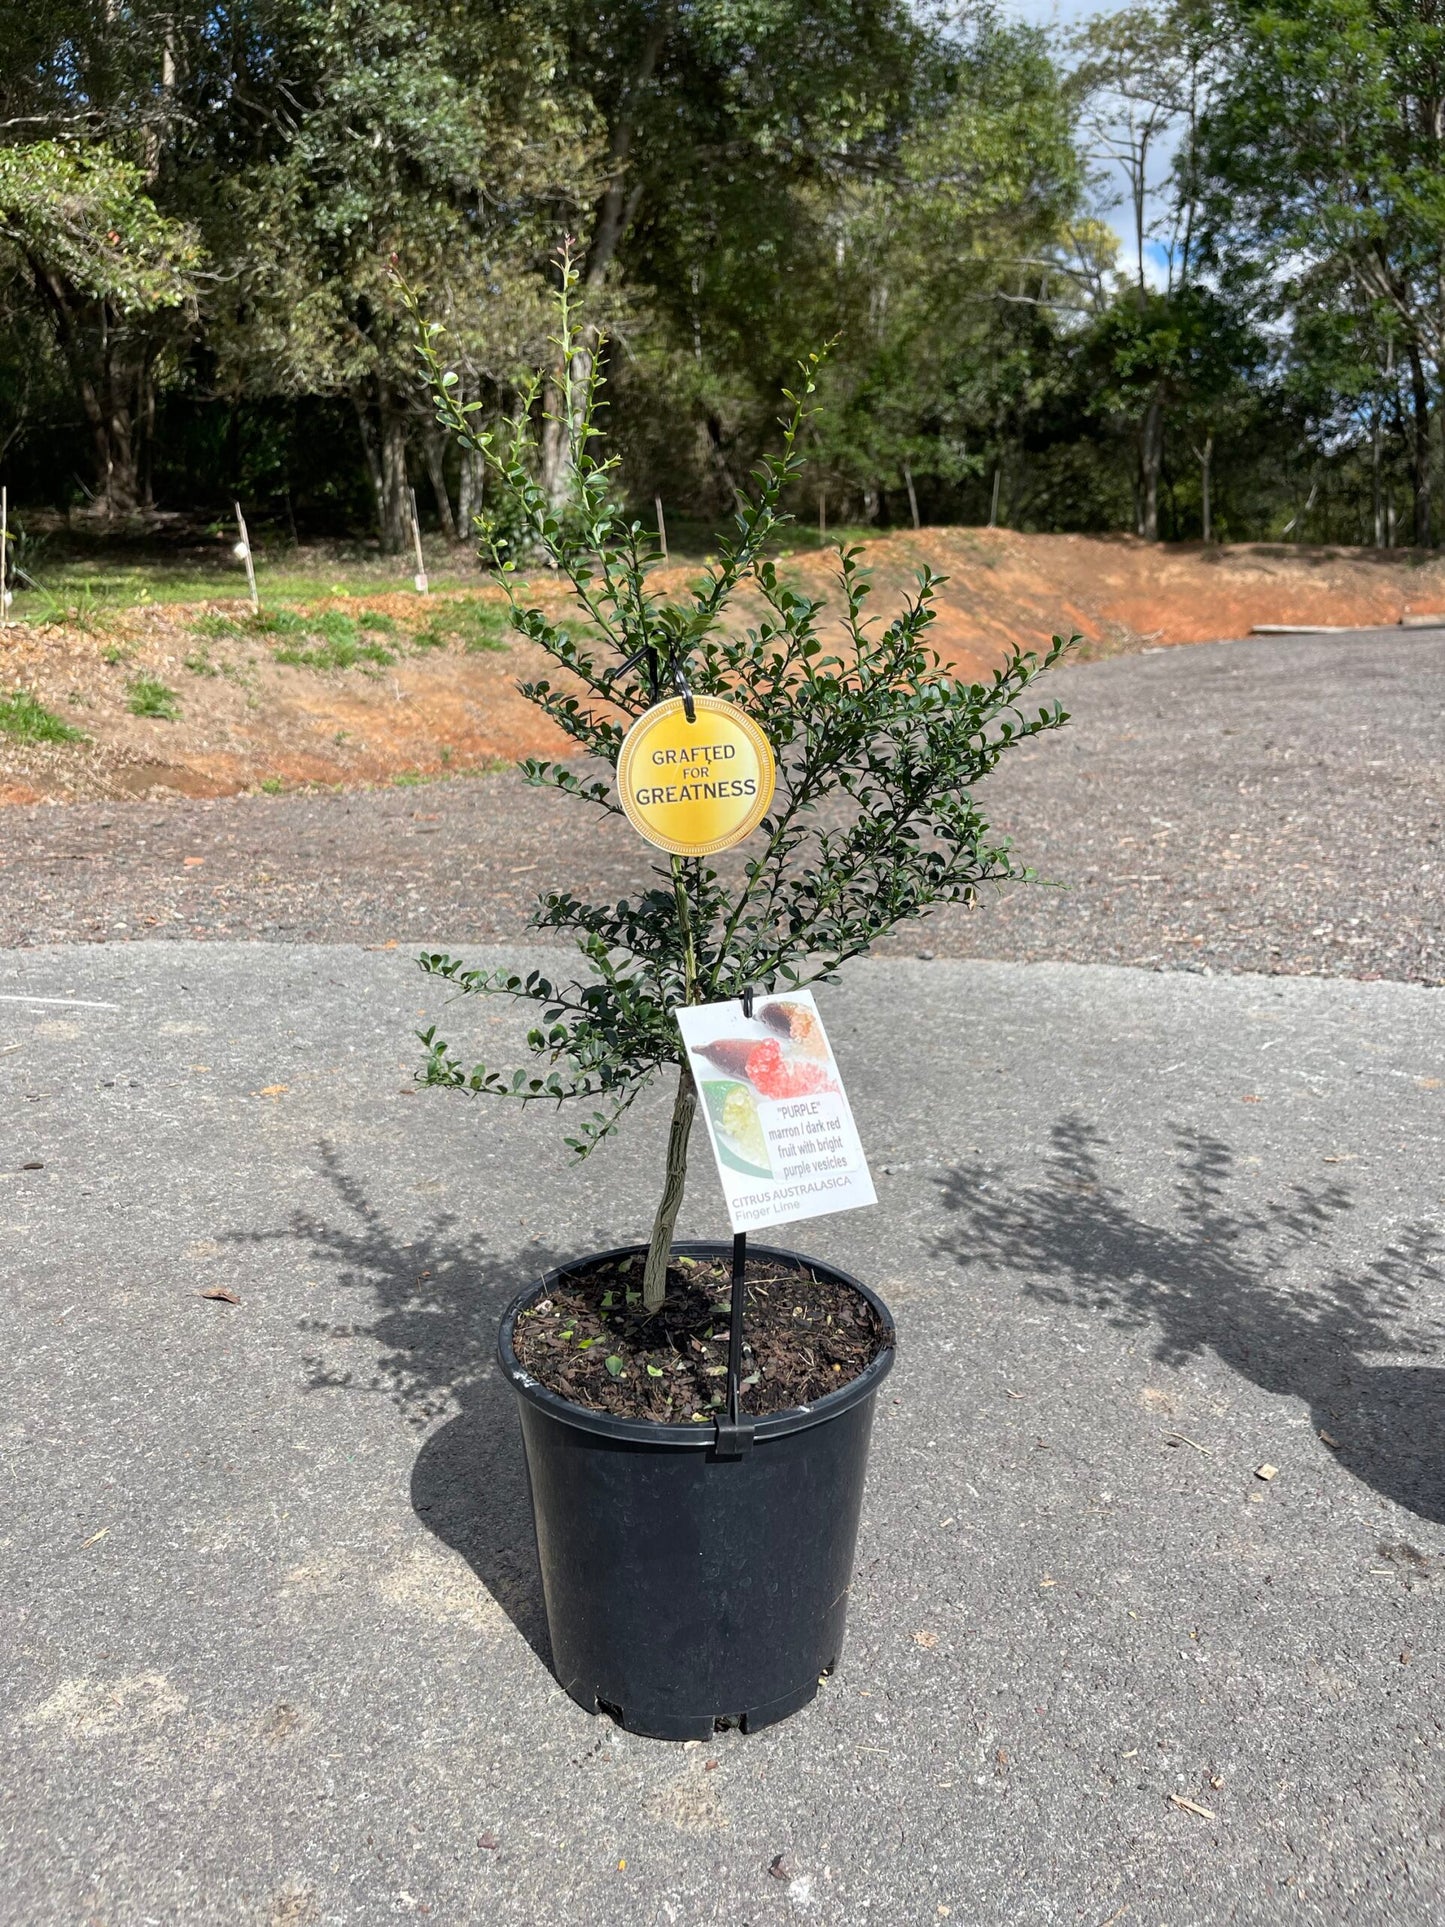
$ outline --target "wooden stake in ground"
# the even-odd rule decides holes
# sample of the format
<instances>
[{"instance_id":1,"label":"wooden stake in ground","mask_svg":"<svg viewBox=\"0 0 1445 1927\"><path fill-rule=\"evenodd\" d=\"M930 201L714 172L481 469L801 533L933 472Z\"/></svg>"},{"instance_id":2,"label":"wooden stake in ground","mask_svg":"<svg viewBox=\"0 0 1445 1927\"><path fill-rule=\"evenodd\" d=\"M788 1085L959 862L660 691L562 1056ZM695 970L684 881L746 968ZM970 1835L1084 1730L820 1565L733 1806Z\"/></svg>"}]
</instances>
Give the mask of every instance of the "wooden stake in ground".
<instances>
[{"instance_id":1,"label":"wooden stake in ground","mask_svg":"<svg viewBox=\"0 0 1445 1927\"><path fill-rule=\"evenodd\" d=\"M0 628L8 628L11 600L8 546L8 488L0 487Z\"/></svg>"},{"instance_id":2,"label":"wooden stake in ground","mask_svg":"<svg viewBox=\"0 0 1445 1927\"><path fill-rule=\"evenodd\" d=\"M992 528L997 526L1001 483L1001 465L996 465L993 478L991 507L988 526Z\"/></svg>"},{"instance_id":3,"label":"wooden stake in ground","mask_svg":"<svg viewBox=\"0 0 1445 1927\"><path fill-rule=\"evenodd\" d=\"M827 529L826 512L826 493L820 490L819 499L819 533L820 543L825 542Z\"/></svg>"},{"instance_id":4,"label":"wooden stake in ground","mask_svg":"<svg viewBox=\"0 0 1445 1927\"><path fill-rule=\"evenodd\" d=\"M252 552L245 520L239 502L233 504L240 539L238 545L238 552L244 559L248 581L252 614L259 614L259 601Z\"/></svg>"},{"instance_id":5,"label":"wooden stake in ground","mask_svg":"<svg viewBox=\"0 0 1445 1927\"><path fill-rule=\"evenodd\" d=\"M410 503L412 528L416 566L414 585L418 593L425 595L429 590L422 545L415 491L409 488L408 493Z\"/></svg>"},{"instance_id":6,"label":"wooden stake in ground","mask_svg":"<svg viewBox=\"0 0 1445 1927\"><path fill-rule=\"evenodd\" d=\"M657 529L661 555L661 559L665 564L668 560L668 549L666 529L662 501L660 495L655 495L654 501Z\"/></svg>"},{"instance_id":7,"label":"wooden stake in ground","mask_svg":"<svg viewBox=\"0 0 1445 1927\"><path fill-rule=\"evenodd\" d=\"M910 506L913 527L916 531L921 528L921 521L914 481L910 466L905 463L903 467L903 473Z\"/></svg>"}]
</instances>

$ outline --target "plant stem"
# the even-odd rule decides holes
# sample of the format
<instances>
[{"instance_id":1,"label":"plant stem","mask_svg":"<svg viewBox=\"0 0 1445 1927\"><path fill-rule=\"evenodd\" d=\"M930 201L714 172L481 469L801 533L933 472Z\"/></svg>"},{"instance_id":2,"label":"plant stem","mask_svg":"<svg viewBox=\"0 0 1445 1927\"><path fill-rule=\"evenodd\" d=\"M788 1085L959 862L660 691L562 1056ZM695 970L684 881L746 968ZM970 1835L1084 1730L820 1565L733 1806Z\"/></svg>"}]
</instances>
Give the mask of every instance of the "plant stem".
<instances>
[{"instance_id":1,"label":"plant stem","mask_svg":"<svg viewBox=\"0 0 1445 1927\"><path fill-rule=\"evenodd\" d=\"M690 1004L699 1001L696 948L690 909L685 886L682 860L675 856L671 860L675 902L684 948L684 1002Z\"/></svg>"},{"instance_id":2,"label":"plant stem","mask_svg":"<svg viewBox=\"0 0 1445 1927\"><path fill-rule=\"evenodd\" d=\"M684 1193L689 1139L697 1102L696 1086L689 1068L685 1062L681 1067L668 1142L665 1183L653 1227L644 1274L642 1292L644 1311L653 1312L660 1308L665 1298L668 1262L677 1218Z\"/></svg>"},{"instance_id":3,"label":"plant stem","mask_svg":"<svg viewBox=\"0 0 1445 1927\"><path fill-rule=\"evenodd\" d=\"M667 1268L673 1234L685 1187L689 1137L696 1109L697 1091L689 1066L683 1058L669 1136L664 1187L652 1231L643 1283L643 1307L648 1313L659 1309L665 1299ZM671 860L674 894L684 951L684 1001L689 1004L699 1001L696 947L682 861L674 855Z\"/></svg>"}]
</instances>

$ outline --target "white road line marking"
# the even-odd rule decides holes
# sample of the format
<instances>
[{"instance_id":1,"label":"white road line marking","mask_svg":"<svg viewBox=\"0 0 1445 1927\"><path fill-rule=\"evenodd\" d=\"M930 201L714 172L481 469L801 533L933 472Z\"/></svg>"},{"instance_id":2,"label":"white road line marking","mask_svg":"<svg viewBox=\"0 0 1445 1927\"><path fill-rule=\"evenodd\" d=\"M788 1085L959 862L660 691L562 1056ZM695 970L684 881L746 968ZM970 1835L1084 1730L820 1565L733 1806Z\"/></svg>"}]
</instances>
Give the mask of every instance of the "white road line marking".
<instances>
[{"instance_id":1,"label":"white road line marking","mask_svg":"<svg viewBox=\"0 0 1445 1927\"><path fill-rule=\"evenodd\" d=\"M0 993L0 1001L21 1002L69 1008L89 1008L115 1010L122 1008L119 1004L86 1000L66 999L18 994Z\"/></svg>"}]
</instances>

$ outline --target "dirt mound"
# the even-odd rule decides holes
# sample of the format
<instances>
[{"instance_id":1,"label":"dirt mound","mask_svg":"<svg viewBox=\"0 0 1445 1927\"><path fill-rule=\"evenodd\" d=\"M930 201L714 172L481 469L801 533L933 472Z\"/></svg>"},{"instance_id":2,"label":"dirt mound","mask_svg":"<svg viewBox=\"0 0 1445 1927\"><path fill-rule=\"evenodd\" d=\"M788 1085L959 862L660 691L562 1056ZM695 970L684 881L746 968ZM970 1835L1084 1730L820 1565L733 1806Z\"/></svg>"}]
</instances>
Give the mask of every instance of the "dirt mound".
<instances>
[{"instance_id":1,"label":"dirt mound","mask_svg":"<svg viewBox=\"0 0 1445 1927\"><path fill-rule=\"evenodd\" d=\"M1247 635L1255 624L1392 625L1406 615L1445 612L1445 557L1428 553L1299 548L1281 545L1153 545L1131 537L1021 534L1007 530L931 528L891 535L869 544L865 556L874 573L873 608L891 610L925 564L949 578L939 594L935 647L961 671L991 669L1012 646L1036 647L1053 634L1079 633L1085 658ZM827 558L817 556L789 564L794 577L813 593L827 593Z\"/></svg>"},{"instance_id":2,"label":"dirt mound","mask_svg":"<svg viewBox=\"0 0 1445 1927\"><path fill-rule=\"evenodd\" d=\"M407 593L319 599L303 613L302 628L260 634L247 626L243 603L150 606L83 626L13 627L0 633L0 698L21 688L75 735L23 726L0 732L0 803L171 794L204 797L263 787L340 786L412 780L565 751L567 743L518 696L515 683L542 668L539 651L517 640L505 643L501 594L420 597ZM925 563L944 576L933 641L960 674L986 674L1014 645L1043 646L1054 633L1080 633L1086 657L1241 635L1256 623L1393 624L1403 616L1445 610L1445 561L1432 555L1265 547L1152 546L1130 538L1021 535L1007 530L935 528L880 536L864 550L876 583L869 610L891 615ZM790 584L837 603L835 557L800 550L781 565ZM658 587L677 594L697 568L678 564L658 572ZM545 605L561 600L560 586L545 579L532 592Z\"/></svg>"}]
</instances>

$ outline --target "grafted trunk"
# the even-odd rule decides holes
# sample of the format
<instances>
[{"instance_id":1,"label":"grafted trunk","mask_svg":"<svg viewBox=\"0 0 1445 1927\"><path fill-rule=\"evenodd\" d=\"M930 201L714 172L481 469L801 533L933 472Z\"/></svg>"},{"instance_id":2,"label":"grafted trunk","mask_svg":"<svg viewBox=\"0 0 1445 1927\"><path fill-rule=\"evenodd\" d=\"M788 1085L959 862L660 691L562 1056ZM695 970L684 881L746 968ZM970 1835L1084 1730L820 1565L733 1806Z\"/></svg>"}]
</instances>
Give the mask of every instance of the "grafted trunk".
<instances>
[{"instance_id":1,"label":"grafted trunk","mask_svg":"<svg viewBox=\"0 0 1445 1927\"><path fill-rule=\"evenodd\" d=\"M688 1065L681 1065L668 1142L664 1186L652 1232L644 1272L642 1291L644 1310L655 1311L664 1302L668 1259L685 1186L689 1137L697 1106L697 1088Z\"/></svg>"}]
</instances>

